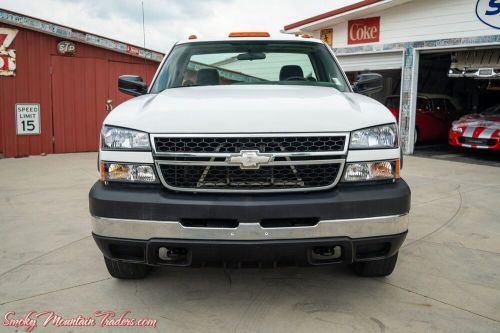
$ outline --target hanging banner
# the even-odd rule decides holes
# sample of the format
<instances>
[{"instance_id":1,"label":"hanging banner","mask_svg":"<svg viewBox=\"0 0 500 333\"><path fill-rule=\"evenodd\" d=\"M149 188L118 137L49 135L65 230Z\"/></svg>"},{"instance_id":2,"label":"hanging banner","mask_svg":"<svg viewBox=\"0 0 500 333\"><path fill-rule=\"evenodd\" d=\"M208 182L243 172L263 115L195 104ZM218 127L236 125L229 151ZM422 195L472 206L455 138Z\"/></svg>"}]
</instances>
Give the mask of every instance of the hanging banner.
<instances>
[{"instance_id":1,"label":"hanging banner","mask_svg":"<svg viewBox=\"0 0 500 333\"><path fill-rule=\"evenodd\" d=\"M15 50L7 49L13 41L18 32L18 29L13 29L0 27L0 76L14 76L15 74L16 64L15 60L16 56Z\"/></svg>"}]
</instances>

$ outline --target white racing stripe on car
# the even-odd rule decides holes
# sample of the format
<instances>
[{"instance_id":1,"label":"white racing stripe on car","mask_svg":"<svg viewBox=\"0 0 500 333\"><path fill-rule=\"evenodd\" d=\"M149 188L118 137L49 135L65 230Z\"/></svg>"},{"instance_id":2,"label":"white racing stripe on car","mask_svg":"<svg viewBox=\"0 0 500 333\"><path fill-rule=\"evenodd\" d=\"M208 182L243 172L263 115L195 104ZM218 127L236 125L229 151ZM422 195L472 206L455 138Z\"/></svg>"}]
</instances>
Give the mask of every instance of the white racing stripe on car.
<instances>
[{"instance_id":1,"label":"white racing stripe on car","mask_svg":"<svg viewBox=\"0 0 500 333\"><path fill-rule=\"evenodd\" d=\"M487 139L491 138L493 134L497 129L495 128L490 127L488 128L487 128L477 137L483 139Z\"/></svg>"},{"instance_id":2,"label":"white racing stripe on car","mask_svg":"<svg viewBox=\"0 0 500 333\"><path fill-rule=\"evenodd\" d=\"M473 136L474 130L475 132L475 127L467 127L463 135L463 137L467 137L472 138Z\"/></svg>"}]
</instances>

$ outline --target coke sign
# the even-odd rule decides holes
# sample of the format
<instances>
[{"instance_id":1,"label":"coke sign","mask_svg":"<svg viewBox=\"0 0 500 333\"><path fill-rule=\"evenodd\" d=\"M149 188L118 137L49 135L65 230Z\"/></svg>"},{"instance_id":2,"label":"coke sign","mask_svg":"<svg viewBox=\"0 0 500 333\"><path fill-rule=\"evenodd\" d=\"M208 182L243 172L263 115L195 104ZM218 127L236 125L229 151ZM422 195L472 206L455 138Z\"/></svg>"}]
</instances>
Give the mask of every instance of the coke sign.
<instances>
[{"instance_id":1,"label":"coke sign","mask_svg":"<svg viewBox=\"0 0 500 333\"><path fill-rule=\"evenodd\" d=\"M348 44L357 44L377 42L379 41L380 33L380 17L372 17L370 18L361 19L355 20L350 20L348 23Z\"/></svg>"}]
</instances>

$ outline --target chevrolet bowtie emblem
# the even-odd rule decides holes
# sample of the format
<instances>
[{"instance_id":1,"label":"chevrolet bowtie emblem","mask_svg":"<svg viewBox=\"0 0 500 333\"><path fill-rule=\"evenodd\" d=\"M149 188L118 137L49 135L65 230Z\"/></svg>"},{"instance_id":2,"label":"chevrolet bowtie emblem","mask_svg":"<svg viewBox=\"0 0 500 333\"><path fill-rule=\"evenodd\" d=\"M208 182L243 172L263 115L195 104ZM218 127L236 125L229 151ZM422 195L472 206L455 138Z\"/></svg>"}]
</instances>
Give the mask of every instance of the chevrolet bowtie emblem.
<instances>
[{"instance_id":1,"label":"chevrolet bowtie emblem","mask_svg":"<svg viewBox=\"0 0 500 333\"><path fill-rule=\"evenodd\" d=\"M230 156L225 161L230 164L239 164L241 169L259 169L262 164L267 164L273 160L273 156L270 154L262 154L257 150L243 150L238 154L234 154Z\"/></svg>"}]
</instances>

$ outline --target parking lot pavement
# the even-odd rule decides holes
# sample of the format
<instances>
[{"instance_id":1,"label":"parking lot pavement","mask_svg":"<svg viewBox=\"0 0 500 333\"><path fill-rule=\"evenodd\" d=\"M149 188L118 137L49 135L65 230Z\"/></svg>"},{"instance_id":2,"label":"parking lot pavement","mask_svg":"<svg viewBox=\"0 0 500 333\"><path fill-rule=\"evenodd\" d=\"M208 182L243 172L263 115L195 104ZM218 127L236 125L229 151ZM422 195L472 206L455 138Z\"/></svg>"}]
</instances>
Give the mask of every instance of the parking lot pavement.
<instances>
[{"instance_id":1,"label":"parking lot pavement","mask_svg":"<svg viewBox=\"0 0 500 333\"><path fill-rule=\"evenodd\" d=\"M386 278L359 278L344 267L249 269L198 268L194 269L156 268L147 279L138 281L119 281L109 277L101 255L90 235L87 194L90 187L97 177L95 152L0 160L0 314L2 321L6 312L15 310L17 319L30 311L52 310L67 318L83 315L88 316L97 310L131 311L129 317L158 319L156 329L143 327L143 331L180 332L268 332L272 331L303 332L428 332L500 332L500 168L488 166L414 157L405 157L403 176L413 189L410 233L400 253L395 273ZM65 332L69 330L37 327L35 331ZM97 326L70 330L87 332L100 331ZM0 330L12 333L15 329L0 326ZM119 328L106 328L101 331L119 331Z\"/></svg>"}]
</instances>

